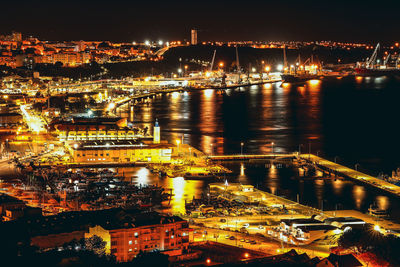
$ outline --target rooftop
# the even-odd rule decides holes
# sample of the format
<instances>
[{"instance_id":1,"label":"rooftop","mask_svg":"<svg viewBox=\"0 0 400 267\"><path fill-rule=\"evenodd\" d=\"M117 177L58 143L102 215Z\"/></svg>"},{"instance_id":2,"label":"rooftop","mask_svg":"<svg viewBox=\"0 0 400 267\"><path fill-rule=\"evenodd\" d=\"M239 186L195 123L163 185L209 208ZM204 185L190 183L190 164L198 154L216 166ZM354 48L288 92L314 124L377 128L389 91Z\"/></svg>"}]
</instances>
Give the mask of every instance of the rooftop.
<instances>
[{"instance_id":1,"label":"rooftop","mask_svg":"<svg viewBox=\"0 0 400 267\"><path fill-rule=\"evenodd\" d=\"M71 147L75 150L105 150L130 149L141 149L145 148L150 149L159 149L172 148L172 144L164 143L155 144L151 142L144 142L141 140L135 139L137 140L116 140L118 141L112 140L91 141L80 143L77 147L73 146Z\"/></svg>"},{"instance_id":2,"label":"rooftop","mask_svg":"<svg viewBox=\"0 0 400 267\"><path fill-rule=\"evenodd\" d=\"M99 225L106 229L111 230L116 229L131 228L150 225L165 224L182 221L185 221L177 216L169 216L154 212L145 212L134 209L128 210L120 208L114 208L116 209L111 209L92 211L80 211L66 212L51 216L45 216L38 218L24 218L13 221L0 223L0 232L1 236L8 236L11 232L22 237L27 237L42 236L61 233L68 233L76 231L87 231L89 227Z\"/></svg>"}]
</instances>

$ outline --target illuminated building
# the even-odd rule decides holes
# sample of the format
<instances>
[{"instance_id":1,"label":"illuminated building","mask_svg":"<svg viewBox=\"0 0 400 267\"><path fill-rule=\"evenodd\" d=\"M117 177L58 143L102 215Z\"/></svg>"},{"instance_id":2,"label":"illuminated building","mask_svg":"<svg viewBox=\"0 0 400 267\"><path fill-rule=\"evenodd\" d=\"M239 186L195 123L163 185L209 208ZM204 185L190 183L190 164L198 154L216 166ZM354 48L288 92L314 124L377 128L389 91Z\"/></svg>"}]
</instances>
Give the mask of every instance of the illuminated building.
<instances>
[{"instance_id":1,"label":"illuminated building","mask_svg":"<svg viewBox=\"0 0 400 267\"><path fill-rule=\"evenodd\" d=\"M198 42L197 37L197 30L193 29L191 31L191 44L193 45L197 45Z\"/></svg>"},{"instance_id":2,"label":"illuminated building","mask_svg":"<svg viewBox=\"0 0 400 267\"><path fill-rule=\"evenodd\" d=\"M35 63L41 63L54 64L58 62L62 63L64 67L65 66L70 66L70 67L89 63L90 61L90 55L89 53L79 52L69 52L67 53L63 52L61 53L57 53L50 55L45 55L35 56L34 59Z\"/></svg>"},{"instance_id":3,"label":"illuminated building","mask_svg":"<svg viewBox=\"0 0 400 267\"><path fill-rule=\"evenodd\" d=\"M150 142L135 140L125 140L121 141L94 141L77 144L70 144L70 152L75 163L86 162L118 162L122 163L135 162L167 162L171 160L172 149L172 145L164 142L157 144Z\"/></svg>"},{"instance_id":4,"label":"illuminated building","mask_svg":"<svg viewBox=\"0 0 400 267\"><path fill-rule=\"evenodd\" d=\"M176 216L164 216L158 213L153 212L151 213L143 213L128 217L123 220L115 222L104 222L101 224L97 224L93 227L90 227L88 233L84 233L86 238L96 235L102 238L106 243L106 253L114 255L118 261L126 262L132 260L140 251L144 252L159 251L170 256L181 255L188 247L190 230L187 222Z\"/></svg>"},{"instance_id":5,"label":"illuminated building","mask_svg":"<svg viewBox=\"0 0 400 267\"><path fill-rule=\"evenodd\" d=\"M124 128L127 126L127 119L122 119L118 117L92 117L94 118L86 117L74 117L69 120L63 120L55 121L51 124L51 128L54 128L58 134L59 139L62 141L69 140L69 141L80 140L86 141L87 140L103 140L132 139L136 137L136 133L132 130Z\"/></svg>"},{"instance_id":6,"label":"illuminated building","mask_svg":"<svg viewBox=\"0 0 400 267\"><path fill-rule=\"evenodd\" d=\"M127 210L119 208L94 211L82 211L66 212L51 216L44 216L33 218L25 218L12 221L4 222L0 224L0 234L4 243L16 245L33 245L43 249L62 247L66 243L92 237L94 235L101 237L106 243L106 253L115 255L118 261L128 261L141 251L151 251L158 250L171 256L180 255L186 250L192 237L190 229L187 222L179 217L165 215L155 212L145 212L137 210Z\"/></svg>"}]
</instances>

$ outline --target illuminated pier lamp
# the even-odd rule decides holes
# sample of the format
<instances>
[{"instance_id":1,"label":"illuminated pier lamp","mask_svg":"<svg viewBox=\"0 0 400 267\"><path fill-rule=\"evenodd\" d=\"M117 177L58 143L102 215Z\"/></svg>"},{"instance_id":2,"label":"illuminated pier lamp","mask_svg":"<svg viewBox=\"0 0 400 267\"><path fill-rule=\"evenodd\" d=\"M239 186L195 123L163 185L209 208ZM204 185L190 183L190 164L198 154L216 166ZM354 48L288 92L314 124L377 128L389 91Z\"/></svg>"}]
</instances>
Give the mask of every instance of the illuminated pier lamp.
<instances>
[{"instance_id":1,"label":"illuminated pier lamp","mask_svg":"<svg viewBox=\"0 0 400 267\"><path fill-rule=\"evenodd\" d=\"M179 140L178 138L176 141L178 153L179 153L179 149L181 142L180 138Z\"/></svg>"}]
</instances>

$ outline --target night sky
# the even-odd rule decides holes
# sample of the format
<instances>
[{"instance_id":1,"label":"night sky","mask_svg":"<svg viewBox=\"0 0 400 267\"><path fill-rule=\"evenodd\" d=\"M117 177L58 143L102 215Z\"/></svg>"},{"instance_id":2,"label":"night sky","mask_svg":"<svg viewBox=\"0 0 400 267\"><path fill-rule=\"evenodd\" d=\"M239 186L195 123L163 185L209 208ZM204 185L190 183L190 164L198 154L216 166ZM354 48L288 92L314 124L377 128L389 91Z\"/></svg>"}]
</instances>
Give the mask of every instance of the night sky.
<instances>
[{"instance_id":1,"label":"night sky","mask_svg":"<svg viewBox=\"0 0 400 267\"><path fill-rule=\"evenodd\" d=\"M52 40L99 40L122 41L142 41L146 39L181 40L190 38L190 28L198 28L200 41L255 40L300 40L375 41L392 41L400 39L399 33L400 23L397 1L342 1L300 1L287 0L265 1L246 0L242 1L222 1L214 0L190 1L145 1L101 0L39 1L8 1L1 2L0 34L8 34L11 30L20 31L25 35L33 35L41 39Z\"/></svg>"}]
</instances>

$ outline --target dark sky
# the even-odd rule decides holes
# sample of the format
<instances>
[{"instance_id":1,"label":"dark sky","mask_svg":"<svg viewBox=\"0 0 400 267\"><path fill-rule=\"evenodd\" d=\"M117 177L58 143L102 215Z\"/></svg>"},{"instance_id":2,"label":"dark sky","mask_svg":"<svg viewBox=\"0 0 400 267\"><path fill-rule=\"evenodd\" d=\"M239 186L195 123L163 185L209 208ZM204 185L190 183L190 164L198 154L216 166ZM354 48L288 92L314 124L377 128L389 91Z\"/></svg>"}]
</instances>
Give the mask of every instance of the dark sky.
<instances>
[{"instance_id":1,"label":"dark sky","mask_svg":"<svg viewBox=\"0 0 400 267\"><path fill-rule=\"evenodd\" d=\"M304 40L393 41L399 39L400 19L397 1L378 0L374 1L348 1L278 0L273 1L237 0L164 1L102 0L95 1L89 0L51 1L3 0L0 5L1 10L0 21L0 34L6 34L13 30L20 31L24 34L37 36L41 39L54 40L81 40L140 41L147 39L180 40L190 38L190 28L198 28L200 41L217 40Z\"/></svg>"}]
</instances>

